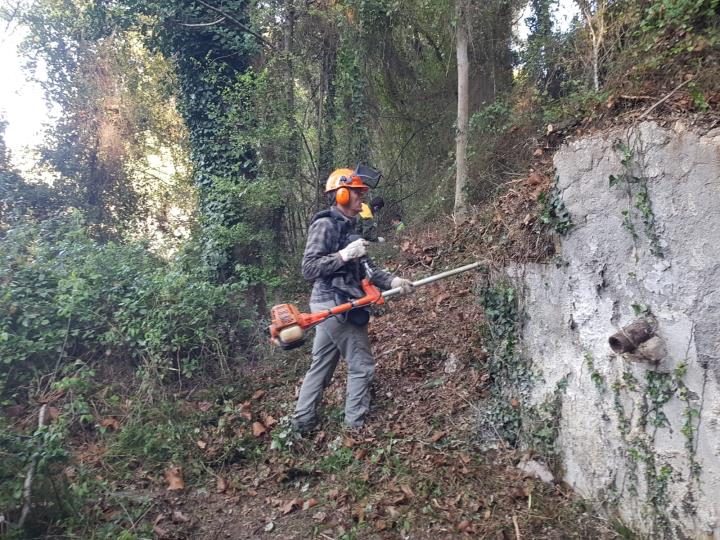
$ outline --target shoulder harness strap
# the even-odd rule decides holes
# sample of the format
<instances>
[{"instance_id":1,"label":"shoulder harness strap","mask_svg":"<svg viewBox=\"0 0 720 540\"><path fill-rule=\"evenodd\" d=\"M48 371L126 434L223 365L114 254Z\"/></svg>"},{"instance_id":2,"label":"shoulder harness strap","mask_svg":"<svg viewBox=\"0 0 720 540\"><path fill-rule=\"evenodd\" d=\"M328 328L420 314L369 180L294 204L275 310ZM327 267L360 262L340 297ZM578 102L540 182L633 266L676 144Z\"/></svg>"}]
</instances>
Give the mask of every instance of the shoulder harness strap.
<instances>
[{"instance_id":1,"label":"shoulder harness strap","mask_svg":"<svg viewBox=\"0 0 720 540\"><path fill-rule=\"evenodd\" d=\"M347 239L350 234L352 227L352 223L348 220L339 215L331 209L326 209L315 214L311 220L311 224L320 219L327 218L331 218L336 229L338 241L333 251L337 251L347 246Z\"/></svg>"}]
</instances>

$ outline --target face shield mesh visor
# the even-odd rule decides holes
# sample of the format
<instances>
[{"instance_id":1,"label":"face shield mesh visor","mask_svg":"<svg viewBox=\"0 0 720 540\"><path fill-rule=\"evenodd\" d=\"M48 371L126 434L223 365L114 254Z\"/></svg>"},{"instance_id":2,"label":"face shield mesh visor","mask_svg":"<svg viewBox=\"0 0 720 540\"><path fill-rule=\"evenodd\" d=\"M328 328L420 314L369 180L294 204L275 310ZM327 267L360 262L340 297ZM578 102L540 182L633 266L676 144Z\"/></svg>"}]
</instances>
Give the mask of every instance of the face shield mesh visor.
<instances>
[{"instance_id":1,"label":"face shield mesh visor","mask_svg":"<svg viewBox=\"0 0 720 540\"><path fill-rule=\"evenodd\" d=\"M381 178L381 173L369 167L359 164L358 164L353 174L354 176L358 176L362 181L366 185L370 188L374 188L378 185Z\"/></svg>"}]
</instances>

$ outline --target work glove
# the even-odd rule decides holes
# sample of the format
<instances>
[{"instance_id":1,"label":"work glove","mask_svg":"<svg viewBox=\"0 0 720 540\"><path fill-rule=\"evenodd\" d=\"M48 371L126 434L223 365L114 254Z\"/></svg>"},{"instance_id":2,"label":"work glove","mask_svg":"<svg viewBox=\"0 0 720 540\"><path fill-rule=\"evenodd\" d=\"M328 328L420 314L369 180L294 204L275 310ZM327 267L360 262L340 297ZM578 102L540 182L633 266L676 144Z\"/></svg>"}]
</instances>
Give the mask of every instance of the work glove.
<instances>
[{"instance_id":1,"label":"work glove","mask_svg":"<svg viewBox=\"0 0 720 540\"><path fill-rule=\"evenodd\" d=\"M391 288L402 288L402 294L407 294L413 292L414 288L413 284L410 280L398 277L395 277L391 282Z\"/></svg>"},{"instance_id":2,"label":"work glove","mask_svg":"<svg viewBox=\"0 0 720 540\"><path fill-rule=\"evenodd\" d=\"M367 240L360 238L349 244L344 248L339 251L339 253L343 261L346 262L366 255L368 242Z\"/></svg>"}]
</instances>

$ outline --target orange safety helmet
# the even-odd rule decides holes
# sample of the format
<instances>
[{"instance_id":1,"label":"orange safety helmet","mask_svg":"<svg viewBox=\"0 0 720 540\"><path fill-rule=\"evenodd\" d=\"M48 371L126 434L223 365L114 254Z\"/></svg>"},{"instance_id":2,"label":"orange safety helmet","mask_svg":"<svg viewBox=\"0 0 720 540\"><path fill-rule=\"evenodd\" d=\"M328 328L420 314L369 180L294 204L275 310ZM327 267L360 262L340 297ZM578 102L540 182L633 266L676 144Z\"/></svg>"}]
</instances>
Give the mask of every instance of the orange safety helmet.
<instances>
[{"instance_id":1,"label":"orange safety helmet","mask_svg":"<svg viewBox=\"0 0 720 540\"><path fill-rule=\"evenodd\" d=\"M331 173L326 183L325 192L327 193L335 191L335 200L337 204L344 205L348 204L350 200L350 193L349 188L367 191L370 187L364 183L360 176L354 171L348 168L340 168Z\"/></svg>"}]
</instances>

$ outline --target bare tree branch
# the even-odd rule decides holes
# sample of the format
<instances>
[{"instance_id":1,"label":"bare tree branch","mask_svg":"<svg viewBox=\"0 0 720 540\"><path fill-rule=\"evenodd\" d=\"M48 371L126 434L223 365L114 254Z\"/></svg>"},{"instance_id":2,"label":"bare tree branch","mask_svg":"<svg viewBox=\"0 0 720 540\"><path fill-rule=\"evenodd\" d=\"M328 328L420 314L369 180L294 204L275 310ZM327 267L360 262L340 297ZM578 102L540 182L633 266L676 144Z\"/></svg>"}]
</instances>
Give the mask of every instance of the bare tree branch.
<instances>
[{"instance_id":1,"label":"bare tree branch","mask_svg":"<svg viewBox=\"0 0 720 540\"><path fill-rule=\"evenodd\" d=\"M33 454L24 483L23 492L23 505L20 518L18 523L18 527L22 528L30 512L32 499L32 484L40 456L40 449L39 446ZM38 418L38 430L42 428L46 422L47 405L43 404L40 410Z\"/></svg>"},{"instance_id":2,"label":"bare tree branch","mask_svg":"<svg viewBox=\"0 0 720 540\"><path fill-rule=\"evenodd\" d=\"M6 24L3 33L4 37L0 41L0 45L3 45L11 33L11 28L17 17L20 13L22 6L23 0L18 0L12 7L8 4L7 6L0 7L0 20L5 20Z\"/></svg>"},{"instance_id":3,"label":"bare tree branch","mask_svg":"<svg viewBox=\"0 0 720 540\"><path fill-rule=\"evenodd\" d=\"M657 107L666 101L681 88L691 81L692 77L684 81L677 86L665 96L650 107L637 118L635 124L647 116Z\"/></svg>"},{"instance_id":4,"label":"bare tree branch","mask_svg":"<svg viewBox=\"0 0 720 540\"><path fill-rule=\"evenodd\" d=\"M183 26L190 27L203 27L212 26L220 23L226 19L226 18L227 17L223 16L216 20L217 21L202 23L179 23Z\"/></svg>"},{"instance_id":5,"label":"bare tree branch","mask_svg":"<svg viewBox=\"0 0 720 540\"><path fill-rule=\"evenodd\" d=\"M258 41L271 49L275 48L271 43L266 40L259 34L243 23L237 19L228 14L222 10L208 3L203 0L196 0L201 4L221 15L225 17L237 25L245 31L257 39Z\"/></svg>"}]
</instances>

